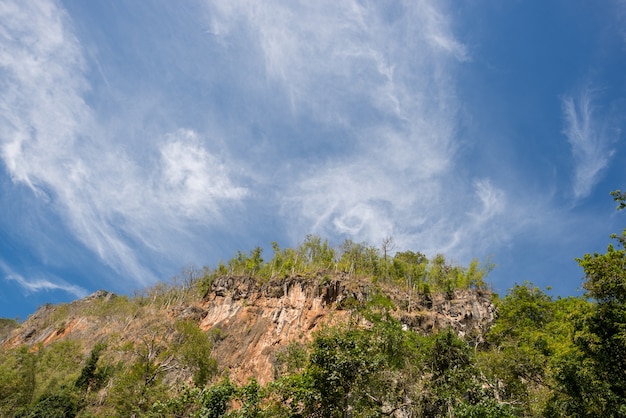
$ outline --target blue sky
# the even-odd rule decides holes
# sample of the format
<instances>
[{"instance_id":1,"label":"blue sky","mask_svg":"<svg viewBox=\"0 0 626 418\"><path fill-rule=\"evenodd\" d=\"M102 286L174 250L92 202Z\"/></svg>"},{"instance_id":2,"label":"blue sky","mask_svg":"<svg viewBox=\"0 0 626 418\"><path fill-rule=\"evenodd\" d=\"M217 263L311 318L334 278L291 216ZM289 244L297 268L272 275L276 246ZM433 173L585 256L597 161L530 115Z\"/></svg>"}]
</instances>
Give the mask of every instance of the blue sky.
<instances>
[{"instance_id":1,"label":"blue sky","mask_svg":"<svg viewBox=\"0 0 626 418\"><path fill-rule=\"evenodd\" d=\"M170 278L189 266L213 265L238 251L261 247L296 245L311 232L338 244L346 238L379 246L387 235L393 237L396 249L440 253L459 264L490 258L497 266L488 278L499 293L527 279L560 295L579 295L582 275L573 258L606 248L610 233L623 230L626 215L616 212L609 191L626 187L626 2L622 0L529 2L469 1L219 1L6 1L0 7L0 316L24 318L43 303L69 301L102 288L124 293Z\"/></svg>"}]
</instances>

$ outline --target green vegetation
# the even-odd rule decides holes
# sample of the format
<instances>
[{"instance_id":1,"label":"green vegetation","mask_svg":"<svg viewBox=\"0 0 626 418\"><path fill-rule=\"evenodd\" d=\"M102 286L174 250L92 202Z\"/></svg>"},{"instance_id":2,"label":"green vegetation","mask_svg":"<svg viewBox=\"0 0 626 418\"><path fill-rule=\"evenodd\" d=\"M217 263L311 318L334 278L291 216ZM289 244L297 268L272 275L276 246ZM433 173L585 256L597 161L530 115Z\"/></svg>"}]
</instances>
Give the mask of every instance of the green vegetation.
<instances>
[{"instance_id":1,"label":"green vegetation","mask_svg":"<svg viewBox=\"0 0 626 418\"><path fill-rule=\"evenodd\" d=\"M19 326L18 320L5 318L0 318L0 341L2 341L5 337L9 335L11 331Z\"/></svg>"},{"instance_id":2,"label":"green vegetation","mask_svg":"<svg viewBox=\"0 0 626 418\"><path fill-rule=\"evenodd\" d=\"M364 243L356 243L348 239L337 249L330 246L328 242L315 235L308 235L302 243L296 248L281 249L276 242L272 242L273 256L268 262L263 259L263 248L257 247L247 254L239 251L226 263L220 262L215 270L205 269L198 285L202 291L208 290L213 280L221 276L246 276L253 277L263 282L269 280L297 276L328 278L332 275L341 275L348 278L369 278L375 283L386 284L408 289L423 294L427 294L444 292L450 294L459 289L487 289L485 278L494 266L488 262L483 265L477 260L473 260L467 268L449 263L441 253L429 260L423 253L410 251L398 252L391 258L386 252L392 240L388 238L383 244L383 253L377 248Z\"/></svg>"},{"instance_id":3,"label":"green vegetation","mask_svg":"<svg viewBox=\"0 0 626 418\"><path fill-rule=\"evenodd\" d=\"M536 417L626 417L626 228L605 253L587 254L577 260L585 274L584 297L554 298L528 281L513 287L501 298L495 297L498 318L486 335L461 337L448 328L422 336L402 325L395 314L399 309L385 291L393 288L416 298L442 293L451 297L457 290L485 291L490 264L473 261L467 268L449 264L441 254L430 259L418 252L407 251L388 254L394 243L388 237L381 250L347 240L337 250L318 237L309 235L296 249L282 249L274 242L272 259L264 261L261 248L242 253L213 269L187 269L170 283L161 283L131 297L118 296L96 299L87 304L48 305L41 325L63 335L76 313L118 323L123 328L109 334L106 340L84 346L84 340L70 336L47 344L24 345L0 350L0 417L82 417L105 416L153 417ZM275 354L273 381L263 386L254 379L240 385L232 381L213 356L213 346L225 337L218 327L204 333L194 319L182 319L174 314L198 301L219 276L249 276L262 282L299 275L324 282L339 277L345 280L368 279L378 288L365 302L349 304L350 320L318 330L309 343L292 342ZM619 191L612 193L619 210L626 209L626 195ZM18 326L15 321L0 321L8 330ZM401 309L411 311L411 301Z\"/></svg>"}]
</instances>

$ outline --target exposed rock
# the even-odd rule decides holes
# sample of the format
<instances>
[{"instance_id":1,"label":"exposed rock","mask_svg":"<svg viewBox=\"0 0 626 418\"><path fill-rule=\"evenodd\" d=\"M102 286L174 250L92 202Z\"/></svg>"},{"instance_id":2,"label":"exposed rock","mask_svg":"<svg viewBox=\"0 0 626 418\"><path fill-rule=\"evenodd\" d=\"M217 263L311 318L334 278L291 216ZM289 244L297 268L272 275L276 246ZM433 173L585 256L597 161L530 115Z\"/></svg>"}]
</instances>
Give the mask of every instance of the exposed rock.
<instances>
[{"instance_id":1,"label":"exposed rock","mask_svg":"<svg viewBox=\"0 0 626 418\"><path fill-rule=\"evenodd\" d=\"M173 316L180 320L192 321L197 322L201 321L207 314L207 311L196 305L191 305L193 306L183 307L185 308L179 307L172 309Z\"/></svg>"},{"instance_id":2,"label":"exposed rock","mask_svg":"<svg viewBox=\"0 0 626 418\"><path fill-rule=\"evenodd\" d=\"M345 321L351 313L347 308L363 303L377 290L372 283L338 279L321 281L317 278L293 277L281 280L274 280L261 284L251 277L222 277L215 280L204 299L203 308L206 314L199 324L203 330L218 328L226 337L215 349L215 355L221 365L230 369L231 377L241 382L250 376L254 376L263 384L273 378L272 358L277 350L292 341L306 341L312 339L312 334L324 324ZM414 294L410 309L397 309L394 313L406 328L421 333L429 333L450 326L461 335L472 335L479 341L495 318L495 311L490 292L468 291L456 291L451 298L440 294L427 299ZM408 295L390 293L397 306L407 305Z\"/></svg>"},{"instance_id":3,"label":"exposed rock","mask_svg":"<svg viewBox=\"0 0 626 418\"><path fill-rule=\"evenodd\" d=\"M274 373L272 362L278 350L293 341L304 342L313 339L313 333L325 325L346 321L353 313L354 308L364 305L376 293L382 293L391 299L396 308L391 313L400 320L405 329L425 334L450 326L460 335L468 336L479 342L496 317L489 291L464 290L445 295L422 295L393 287L386 288L373 284L368 280L358 280L340 275L329 276L320 274L313 277L296 276L262 282L250 277L220 277L215 279L204 298L182 303L182 299L175 303L153 304L153 299L139 299L133 302L109 292L101 291L69 304L43 306L17 328L7 330L0 344L6 347L15 347L21 344L35 345L40 343L46 345L58 340L71 338L80 340L86 354L99 341L114 339L114 343L119 345L150 337L145 333L149 330L160 329L159 339L166 341L173 331L177 320L192 320L213 336L218 336L213 353L222 369L228 370L232 379L241 383L253 376L262 384L272 380Z\"/></svg>"},{"instance_id":4,"label":"exposed rock","mask_svg":"<svg viewBox=\"0 0 626 418\"><path fill-rule=\"evenodd\" d=\"M80 301L85 302L100 299L107 301L118 296L115 293L104 290L98 290L90 295L80 300Z\"/></svg>"}]
</instances>

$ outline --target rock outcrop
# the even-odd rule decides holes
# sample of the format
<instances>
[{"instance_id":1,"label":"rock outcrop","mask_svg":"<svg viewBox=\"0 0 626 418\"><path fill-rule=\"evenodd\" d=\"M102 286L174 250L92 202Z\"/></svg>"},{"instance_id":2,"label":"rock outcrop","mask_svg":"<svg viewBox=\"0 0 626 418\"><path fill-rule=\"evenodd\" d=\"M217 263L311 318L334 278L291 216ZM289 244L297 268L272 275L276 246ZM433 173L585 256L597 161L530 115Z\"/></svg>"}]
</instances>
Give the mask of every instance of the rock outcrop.
<instances>
[{"instance_id":1,"label":"rock outcrop","mask_svg":"<svg viewBox=\"0 0 626 418\"><path fill-rule=\"evenodd\" d=\"M496 317L490 291L472 290L457 291L451 294L421 295L394 287L375 285L368 279L359 280L340 275L331 277L320 274L313 277L297 276L261 282L251 277L219 277L214 280L204 298L179 298L168 295L146 296L133 300L104 291L99 291L83 299L65 305L45 305L16 328L7 329L0 343L7 348L24 344L34 346L68 338L79 339L86 353L99 341L113 341L117 346L145 337L146 329L161 330L160 341L167 341L177 320L189 320L198 323L201 329L212 335L215 342L213 353L221 369L227 369L233 381L244 382L253 375L261 384L273 380L274 370L273 364L277 351L293 341L304 342L313 339L313 333L325 325L346 321L355 312L354 308L362 306L375 294L382 293L390 299L395 307L391 314L401 321L405 328L424 334L448 327L479 342Z\"/></svg>"},{"instance_id":2,"label":"rock outcrop","mask_svg":"<svg viewBox=\"0 0 626 418\"><path fill-rule=\"evenodd\" d=\"M205 331L218 330L223 339L217 344L214 352L220 364L230 369L231 377L240 382L253 375L263 384L273 378L272 364L276 351L293 341L305 342L311 339L313 333L325 324L345 321L353 313L350 308L366 302L372 294L382 291L391 298L397 308L393 313L403 324L405 328L424 334L451 326L458 334L472 337L479 341L495 318L495 308L491 301L491 292L485 291L463 290L450 295L437 295L427 298L422 295L411 295L390 289L386 292L367 281L347 280L343 278L325 279L321 277L309 278L297 276L279 280L274 280L261 284L251 277L224 277L216 279L201 304L200 325Z\"/></svg>"}]
</instances>

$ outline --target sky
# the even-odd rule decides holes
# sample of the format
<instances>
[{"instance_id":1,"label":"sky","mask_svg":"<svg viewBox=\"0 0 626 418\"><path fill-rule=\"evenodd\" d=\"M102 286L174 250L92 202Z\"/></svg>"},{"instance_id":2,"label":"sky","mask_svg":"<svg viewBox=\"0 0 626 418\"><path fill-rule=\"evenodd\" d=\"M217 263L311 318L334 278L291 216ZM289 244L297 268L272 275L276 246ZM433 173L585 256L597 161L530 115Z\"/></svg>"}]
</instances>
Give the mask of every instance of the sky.
<instances>
[{"instance_id":1,"label":"sky","mask_svg":"<svg viewBox=\"0 0 626 418\"><path fill-rule=\"evenodd\" d=\"M24 319L45 303L69 302L102 288L127 295L194 267L211 266L260 245L269 258L273 240L283 247L297 246L307 234L317 234L335 246L347 239L380 247L385 237L393 237L394 249L445 255L450 262L465 265L474 258L497 265L487 279L499 294L527 280L560 296L581 295L583 275L574 258L607 248L610 234L626 227L626 214L618 212L609 191L626 188L626 0L487 1L361 0L278 1L220 0L159 1L3 0L0 4L0 317Z\"/></svg>"}]
</instances>

